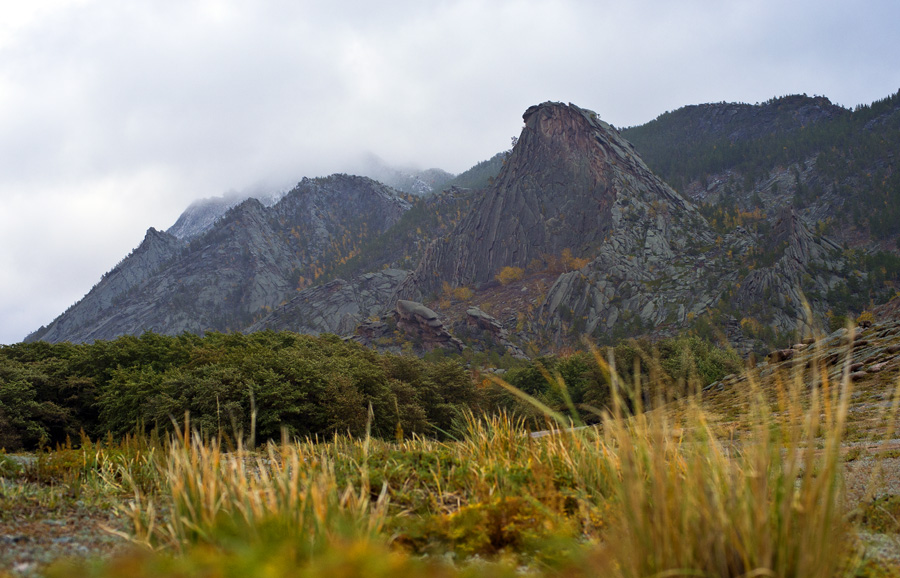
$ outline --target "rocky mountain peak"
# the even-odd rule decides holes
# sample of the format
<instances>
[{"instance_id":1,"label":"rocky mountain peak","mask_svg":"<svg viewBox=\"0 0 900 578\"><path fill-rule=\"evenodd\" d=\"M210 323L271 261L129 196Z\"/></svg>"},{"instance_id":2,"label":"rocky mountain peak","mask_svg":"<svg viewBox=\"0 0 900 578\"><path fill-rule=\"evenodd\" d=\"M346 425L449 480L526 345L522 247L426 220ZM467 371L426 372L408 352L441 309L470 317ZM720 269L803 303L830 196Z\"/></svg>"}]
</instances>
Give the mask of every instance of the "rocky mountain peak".
<instances>
[{"instance_id":1,"label":"rocky mountain peak","mask_svg":"<svg viewBox=\"0 0 900 578\"><path fill-rule=\"evenodd\" d=\"M418 290L426 293L445 280L456 286L490 282L504 266L527 267L567 251L576 258L594 256L598 248L621 223L622 206L655 203L657 208L668 207L678 211L693 211L693 207L652 174L628 142L621 137L616 129L601 120L594 112L569 104L548 102L528 108L523 116L525 125L517 142L498 176L448 239L439 241L430 248L415 275L408 283L418 283Z\"/></svg>"}]
</instances>

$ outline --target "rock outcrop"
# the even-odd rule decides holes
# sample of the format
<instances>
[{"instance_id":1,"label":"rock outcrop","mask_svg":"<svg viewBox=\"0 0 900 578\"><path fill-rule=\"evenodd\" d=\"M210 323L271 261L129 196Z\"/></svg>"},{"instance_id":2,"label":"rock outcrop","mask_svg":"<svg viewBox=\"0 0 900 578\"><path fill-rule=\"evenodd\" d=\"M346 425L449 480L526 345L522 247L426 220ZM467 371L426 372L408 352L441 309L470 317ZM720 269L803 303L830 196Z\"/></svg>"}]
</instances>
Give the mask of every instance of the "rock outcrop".
<instances>
[{"instance_id":1,"label":"rock outcrop","mask_svg":"<svg viewBox=\"0 0 900 578\"><path fill-rule=\"evenodd\" d=\"M526 110L524 130L497 179L447 240L438 240L404 288L409 296L435 290L435 283L447 281L452 285L485 285L505 266L527 267L566 252L588 264L560 276L539 308L540 332L549 330L558 340L583 333L607 334L619 329L623 335L668 323L681 324L717 302L725 285L735 280L736 272L727 270L720 258L727 250L746 250L750 241L737 235L726 244L716 242L716 235L693 205L656 177L614 128L600 120L595 113L570 104L546 103Z\"/></svg>"},{"instance_id":2,"label":"rock outcrop","mask_svg":"<svg viewBox=\"0 0 900 578\"><path fill-rule=\"evenodd\" d=\"M445 281L454 286L488 283L505 266L526 267L533 261L568 250L578 257L592 254L608 235L613 225L613 209L618 193L617 184L626 178L639 180L650 173L627 142L618 137L616 131L590 111L557 102L530 107L524 114L525 126L515 146L494 183L475 204L448 239L439 241L431 247L416 272L415 282L419 291L427 294ZM669 201L681 204L681 198L674 194ZM668 195L671 190L659 190L661 195Z\"/></svg>"},{"instance_id":3,"label":"rock outcrop","mask_svg":"<svg viewBox=\"0 0 900 578\"><path fill-rule=\"evenodd\" d=\"M284 304L275 308L265 317L249 326L246 331L250 332L262 330L286 330L308 334L331 333L342 336L351 336L360 325L379 318L390 310L396 290L409 273L401 270L389 269L375 273L368 273L348 281L339 279L317 286L303 290ZM376 330L372 328L372 336Z\"/></svg>"},{"instance_id":4,"label":"rock outcrop","mask_svg":"<svg viewBox=\"0 0 900 578\"><path fill-rule=\"evenodd\" d=\"M444 326L443 322L434 311L420 303L402 299L397 301L396 307L397 319L397 326L417 345L428 351L440 348L462 351L463 343L451 335Z\"/></svg>"},{"instance_id":5,"label":"rock outcrop","mask_svg":"<svg viewBox=\"0 0 900 578\"><path fill-rule=\"evenodd\" d=\"M737 375L728 376L722 380L705 386L704 390L709 392L722 391L730 388L738 389L750 379L754 379L753 373L757 372L759 377L765 378L777 372L785 372L785 378L796 369L809 369L814 367L822 370L833 384L840 383L846 371L852 381L881 379L885 383L891 383L900 371L900 318L893 312L880 318L869 328L858 327L849 332L843 327L828 335L806 339L802 344L796 344L790 348L772 351L754 370ZM892 387L881 399L888 403ZM892 377L882 376L886 372L892 373Z\"/></svg>"},{"instance_id":6,"label":"rock outcrop","mask_svg":"<svg viewBox=\"0 0 900 578\"><path fill-rule=\"evenodd\" d=\"M466 312L466 325L478 332L484 332L488 335L490 340L495 342L505 348L506 352L516 358L523 359L527 359L525 353L516 345L509 340L509 333L497 319L481 310L479 307L469 307Z\"/></svg>"},{"instance_id":7,"label":"rock outcrop","mask_svg":"<svg viewBox=\"0 0 900 578\"><path fill-rule=\"evenodd\" d=\"M767 316L767 322L782 331L795 328L808 335L815 328L806 326L807 319L803 309L807 304L814 313L822 313L830 307L825 297L829 291L856 274L846 271L846 261L841 255L841 247L826 237L816 237L792 209L786 209L774 226L772 234L761 240L759 247L763 251L776 255L777 259L772 266L756 269L740 280L740 286L734 297L734 307L748 315Z\"/></svg>"}]
</instances>

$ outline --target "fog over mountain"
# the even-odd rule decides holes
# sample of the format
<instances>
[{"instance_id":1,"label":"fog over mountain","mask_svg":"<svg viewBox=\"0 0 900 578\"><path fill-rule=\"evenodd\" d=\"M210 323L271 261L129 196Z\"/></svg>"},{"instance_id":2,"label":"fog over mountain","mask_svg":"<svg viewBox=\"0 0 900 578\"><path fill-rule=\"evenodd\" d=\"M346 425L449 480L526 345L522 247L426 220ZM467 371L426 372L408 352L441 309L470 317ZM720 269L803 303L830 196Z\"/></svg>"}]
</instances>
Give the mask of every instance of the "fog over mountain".
<instances>
[{"instance_id":1,"label":"fog over mountain","mask_svg":"<svg viewBox=\"0 0 900 578\"><path fill-rule=\"evenodd\" d=\"M761 1L720 4L689 2L498 1L297 3L274 0L250 3L227 0L133 4L101 0L51 0L39 3L5 3L0 10L0 269L0 343L15 343L84 296L102 275L142 242L149 227L167 231L191 202L235 191L287 191L304 178L343 172L364 154L376 154L390 166L440 169L455 174L510 147L510 137L521 132L521 110L549 99L587 106L616 127L638 125L684 105L711 102L755 102L786 94L822 94L847 108L892 94L900 87L900 62L895 57L900 6L891 1L869 2L850 10L842 3Z\"/></svg>"}]
</instances>

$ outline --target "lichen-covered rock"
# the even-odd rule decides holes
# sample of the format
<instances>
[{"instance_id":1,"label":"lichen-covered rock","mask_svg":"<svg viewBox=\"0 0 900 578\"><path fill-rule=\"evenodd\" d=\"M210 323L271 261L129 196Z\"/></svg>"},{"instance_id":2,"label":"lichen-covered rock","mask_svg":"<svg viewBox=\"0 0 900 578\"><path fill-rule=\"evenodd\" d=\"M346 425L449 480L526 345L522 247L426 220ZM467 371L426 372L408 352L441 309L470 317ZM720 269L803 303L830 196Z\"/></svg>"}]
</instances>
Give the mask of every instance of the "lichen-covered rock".
<instances>
[{"instance_id":1,"label":"lichen-covered rock","mask_svg":"<svg viewBox=\"0 0 900 578\"><path fill-rule=\"evenodd\" d=\"M868 372L873 373L878 373L884 370L892 362L888 361L884 361L873 365L868 368Z\"/></svg>"}]
</instances>

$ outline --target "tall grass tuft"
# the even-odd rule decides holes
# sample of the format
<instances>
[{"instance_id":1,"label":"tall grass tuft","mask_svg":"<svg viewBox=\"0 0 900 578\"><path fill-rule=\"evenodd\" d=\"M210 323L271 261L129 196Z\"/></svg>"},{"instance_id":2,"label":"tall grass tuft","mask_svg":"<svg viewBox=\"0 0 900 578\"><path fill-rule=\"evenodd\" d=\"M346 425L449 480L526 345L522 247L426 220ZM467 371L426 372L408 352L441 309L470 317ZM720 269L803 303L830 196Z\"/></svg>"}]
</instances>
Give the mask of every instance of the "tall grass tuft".
<instances>
[{"instance_id":1,"label":"tall grass tuft","mask_svg":"<svg viewBox=\"0 0 900 578\"><path fill-rule=\"evenodd\" d=\"M632 578L655 576L725 576L832 577L845 573L853 557L851 533L842 503L840 444L845 425L850 393L850 380L845 376L836 389L823 371L802 377L798 371L788 384L775 380L777 403L773 408L754 379L745 393L749 406L743 435L736 438L722 438L697 394L666 405L665 410L642 411L639 379L630 386L637 412L628 414L619 395L614 395L614 407L603 419L601 452L597 456L614 475L615 482L608 485L613 513L601 545L591 559L608 574ZM624 389L614 369L597 355L597 361L609 370L614 388Z\"/></svg>"},{"instance_id":2,"label":"tall grass tuft","mask_svg":"<svg viewBox=\"0 0 900 578\"><path fill-rule=\"evenodd\" d=\"M310 443L269 444L262 452L250 453L239 444L233 452L226 452L215 439L204 442L198 434L173 436L162 470L169 500L160 504L136 491L128 510L134 526L133 540L138 543L183 552L196 545L210 545L228 548L257 546L269 542L288 543L300 559L326 547L344 541L377 540L384 521L387 501L385 488L377 500L371 501L367 477L360 488L338 486L332 462Z\"/></svg>"}]
</instances>

